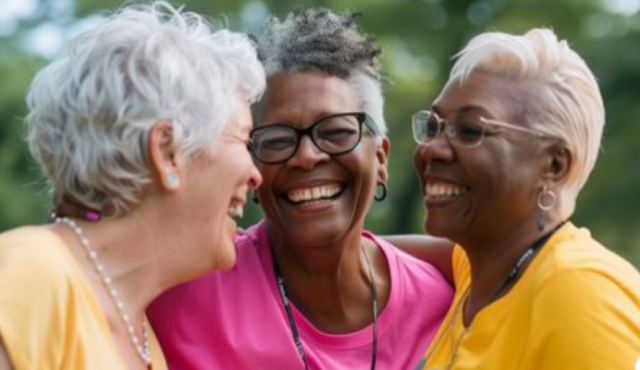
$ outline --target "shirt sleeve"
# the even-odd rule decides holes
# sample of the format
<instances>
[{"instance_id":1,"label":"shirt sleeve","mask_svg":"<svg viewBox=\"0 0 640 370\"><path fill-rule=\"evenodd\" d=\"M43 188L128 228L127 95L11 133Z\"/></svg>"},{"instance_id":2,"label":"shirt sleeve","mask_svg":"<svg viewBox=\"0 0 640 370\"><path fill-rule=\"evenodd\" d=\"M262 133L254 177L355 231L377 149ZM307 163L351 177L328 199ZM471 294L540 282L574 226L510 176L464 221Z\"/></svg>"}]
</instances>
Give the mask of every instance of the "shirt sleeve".
<instances>
[{"instance_id":1,"label":"shirt sleeve","mask_svg":"<svg viewBox=\"0 0 640 370\"><path fill-rule=\"evenodd\" d=\"M532 368L541 369L573 370L618 369L633 369L640 354L640 299L638 291L640 286L632 287L611 276L596 270L567 270L557 274L544 283L533 303L534 313L531 324L535 335L531 340L533 358L526 360L531 364L538 364Z\"/></svg>"},{"instance_id":2,"label":"shirt sleeve","mask_svg":"<svg viewBox=\"0 0 640 370\"><path fill-rule=\"evenodd\" d=\"M66 313L65 304L69 296L68 282L56 264L59 260L45 251L39 253L25 246L25 251L18 248L0 248L0 335L11 362L16 369L32 369L59 368L61 358L61 351L56 350L61 344L57 334L64 330Z\"/></svg>"}]
</instances>

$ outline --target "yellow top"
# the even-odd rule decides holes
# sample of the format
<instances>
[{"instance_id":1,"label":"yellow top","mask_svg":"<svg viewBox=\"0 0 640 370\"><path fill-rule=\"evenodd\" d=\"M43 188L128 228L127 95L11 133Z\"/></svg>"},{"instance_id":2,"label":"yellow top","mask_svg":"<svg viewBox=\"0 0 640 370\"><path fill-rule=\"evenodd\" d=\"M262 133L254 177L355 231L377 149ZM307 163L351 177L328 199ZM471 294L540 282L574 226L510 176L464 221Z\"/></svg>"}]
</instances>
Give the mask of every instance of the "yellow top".
<instances>
[{"instance_id":1,"label":"yellow top","mask_svg":"<svg viewBox=\"0 0 640 370\"><path fill-rule=\"evenodd\" d=\"M0 234L0 338L11 362L17 370L46 369L101 369L110 370L126 368L113 339L107 319L99 305L97 298L76 261L61 239L46 227L24 227ZM151 345L154 370L167 368L154 336Z\"/></svg>"},{"instance_id":2,"label":"yellow top","mask_svg":"<svg viewBox=\"0 0 640 370\"><path fill-rule=\"evenodd\" d=\"M640 354L640 274L628 263L593 240L587 229L578 229L569 222L556 232L535 258L509 293L481 310L467 329L462 324L462 308L471 280L469 260L458 245L454 251L453 266L457 290L454 303L420 366L424 369L505 369L532 370L633 369Z\"/></svg>"}]
</instances>

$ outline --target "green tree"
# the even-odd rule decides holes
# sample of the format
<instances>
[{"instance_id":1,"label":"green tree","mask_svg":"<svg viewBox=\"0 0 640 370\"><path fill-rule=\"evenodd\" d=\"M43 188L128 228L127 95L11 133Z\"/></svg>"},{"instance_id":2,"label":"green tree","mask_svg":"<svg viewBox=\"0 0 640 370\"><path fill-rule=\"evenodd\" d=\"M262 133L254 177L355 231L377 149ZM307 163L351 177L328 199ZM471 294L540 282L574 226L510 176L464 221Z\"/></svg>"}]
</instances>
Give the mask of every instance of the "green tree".
<instances>
[{"instance_id":1,"label":"green tree","mask_svg":"<svg viewBox=\"0 0 640 370\"><path fill-rule=\"evenodd\" d=\"M636 190L640 181L640 161L634 139L640 137L640 108L637 104L640 96L640 26L640 14L617 15L606 8L604 0L475 0L446 1L442 0L316 0L305 2L304 6L323 6L338 10L355 10L364 14L359 20L362 28L376 37L384 48L383 64L391 82L386 88L386 112L392 144L390 163L390 196L385 202L374 205L368 220L369 227L383 233L421 232L423 221L423 206L412 163L414 145L410 134L410 116L414 111L428 107L443 85L451 65L451 58L471 36L489 30L523 32L532 27L551 26L561 37L567 39L592 67L600 83L608 113L605 137L599 162L580 198L575 221L589 227L602 242L640 265L640 224L634 212L640 205L640 194ZM117 8L121 2L116 0L70 0L71 8L61 7L58 0L35 0L39 5L37 13L21 22L14 32L0 40L0 171L0 230L26 223L42 222L47 216L48 198L38 174L27 155L22 118L26 114L24 98L29 81L37 68L45 62L24 49L23 39L43 24L52 24L62 29L71 29L82 20ZM207 14L237 30L259 32L261 24L267 15L284 16L288 10L301 3L290 0L273 2L238 0L183 0L187 9ZM260 218L260 210L254 204L243 221L247 226Z\"/></svg>"}]
</instances>

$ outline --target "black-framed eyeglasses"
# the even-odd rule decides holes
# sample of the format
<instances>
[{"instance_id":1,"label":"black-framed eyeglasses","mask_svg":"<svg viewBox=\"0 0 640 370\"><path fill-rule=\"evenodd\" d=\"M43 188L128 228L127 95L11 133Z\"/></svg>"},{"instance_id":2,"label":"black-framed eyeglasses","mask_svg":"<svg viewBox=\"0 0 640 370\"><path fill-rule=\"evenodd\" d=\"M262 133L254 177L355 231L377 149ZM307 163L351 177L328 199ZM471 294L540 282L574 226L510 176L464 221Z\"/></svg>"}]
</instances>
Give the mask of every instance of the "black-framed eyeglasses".
<instances>
[{"instance_id":1,"label":"black-framed eyeglasses","mask_svg":"<svg viewBox=\"0 0 640 370\"><path fill-rule=\"evenodd\" d=\"M500 128L519 132L540 137L552 137L549 135L539 131L500 121L488 119L481 117L474 120L468 119L459 119L445 120L440 117L434 112L425 110L415 113L412 118L412 128L414 140L418 144L429 144L443 134L455 145L467 148L473 148L481 145L484 137L490 135L487 131L487 126L493 126Z\"/></svg>"},{"instance_id":2,"label":"black-framed eyeglasses","mask_svg":"<svg viewBox=\"0 0 640 370\"><path fill-rule=\"evenodd\" d=\"M370 117L365 112L349 112L324 116L305 129L299 129L287 124L279 123L262 126L255 128L251 131L249 149L256 160L266 164L273 164L285 162L294 156L298 149L303 136L308 136L316 147L323 152L332 155L340 155L353 151L361 141L363 124L376 136L377 132Z\"/></svg>"}]
</instances>

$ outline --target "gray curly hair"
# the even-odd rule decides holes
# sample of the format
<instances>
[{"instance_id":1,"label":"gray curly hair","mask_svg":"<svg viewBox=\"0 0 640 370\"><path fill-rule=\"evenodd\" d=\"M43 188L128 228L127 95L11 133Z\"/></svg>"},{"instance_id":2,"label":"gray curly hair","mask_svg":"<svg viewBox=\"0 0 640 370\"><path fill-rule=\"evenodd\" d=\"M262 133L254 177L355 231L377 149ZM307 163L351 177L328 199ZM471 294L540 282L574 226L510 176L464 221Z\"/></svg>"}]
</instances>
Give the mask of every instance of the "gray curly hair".
<instances>
[{"instance_id":1,"label":"gray curly hair","mask_svg":"<svg viewBox=\"0 0 640 370\"><path fill-rule=\"evenodd\" d=\"M379 61L382 51L373 38L360 32L355 23L355 19L360 13L348 12L339 15L325 8L315 8L305 9L297 7L282 21L275 17L269 19L266 23L265 30L257 39L258 56L264 66L268 77L281 73L292 72L306 72L319 71L345 80L354 89L360 108L373 119L378 137L386 134L387 130L383 112L383 104L382 85L384 81Z\"/></svg>"},{"instance_id":2,"label":"gray curly hair","mask_svg":"<svg viewBox=\"0 0 640 370\"><path fill-rule=\"evenodd\" d=\"M183 12L164 2L156 2L149 5L129 5L111 16L105 23L74 38L65 53L38 73L31 85L27 100L29 111L27 119L29 145L52 190L55 203L71 198L86 207L119 215L138 202L146 185L152 181L146 155L148 134L159 121L171 121L173 126L174 143L181 158L213 150L212 143L234 112L238 94L252 102L259 98L265 87L264 70L248 37L222 29L215 32L203 17L194 13Z\"/></svg>"}]
</instances>

